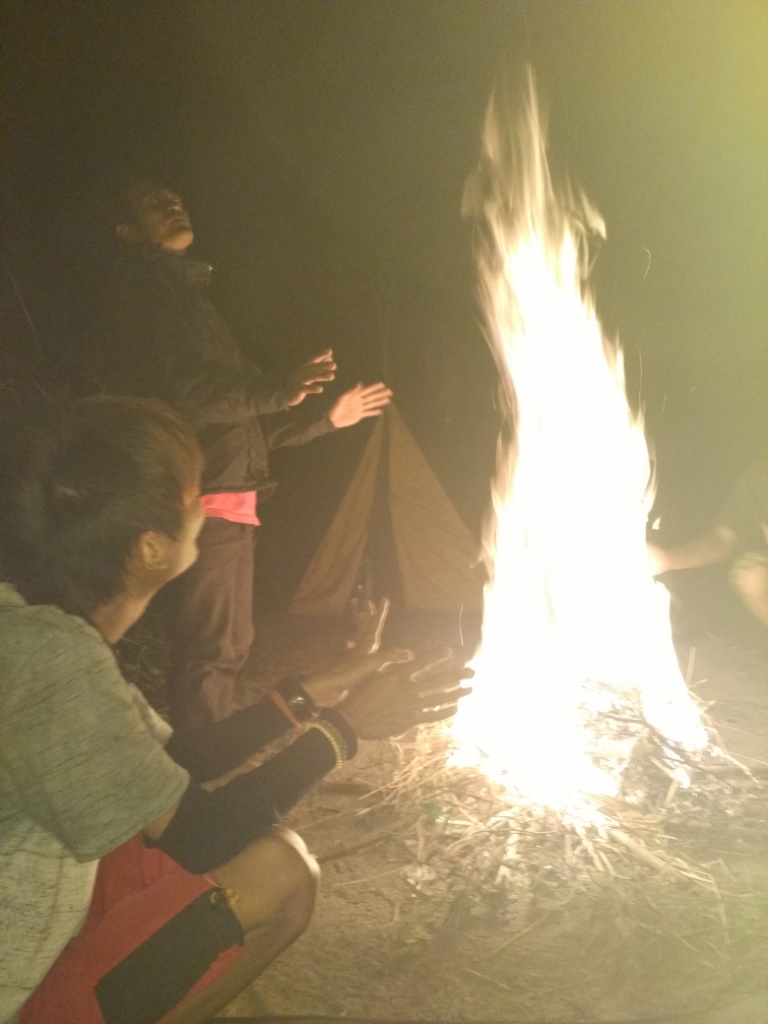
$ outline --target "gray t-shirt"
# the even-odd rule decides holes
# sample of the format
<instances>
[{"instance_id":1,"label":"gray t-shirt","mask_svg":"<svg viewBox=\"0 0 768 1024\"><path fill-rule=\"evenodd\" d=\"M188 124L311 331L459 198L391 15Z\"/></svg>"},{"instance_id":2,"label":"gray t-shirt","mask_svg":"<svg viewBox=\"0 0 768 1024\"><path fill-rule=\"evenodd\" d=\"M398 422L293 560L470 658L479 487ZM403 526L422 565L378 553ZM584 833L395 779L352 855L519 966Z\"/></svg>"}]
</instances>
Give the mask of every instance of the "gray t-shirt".
<instances>
[{"instance_id":1,"label":"gray t-shirt","mask_svg":"<svg viewBox=\"0 0 768 1024\"><path fill-rule=\"evenodd\" d=\"M92 626L52 606L28 606L13 588L0 582L0 1022L11 1020L50 968L68 941L80 931L87 912L99 858L134 836L178 802L189 783L189 775L163 751L163 725L141 695L122 678L109 645Z\"/></svg>"}]
</instances>

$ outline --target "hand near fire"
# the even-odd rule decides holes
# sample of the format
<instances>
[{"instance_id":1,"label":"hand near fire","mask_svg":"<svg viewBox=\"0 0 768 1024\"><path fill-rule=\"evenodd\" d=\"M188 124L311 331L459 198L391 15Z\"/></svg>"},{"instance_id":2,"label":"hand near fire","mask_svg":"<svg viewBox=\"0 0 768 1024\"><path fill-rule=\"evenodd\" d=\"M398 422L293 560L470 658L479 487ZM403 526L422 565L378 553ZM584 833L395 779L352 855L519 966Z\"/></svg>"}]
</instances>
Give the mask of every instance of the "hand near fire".
<instances>
[{"instance_id":1,"label":"hand near fire","mask_svg":"<svg viewBox=\"0 0 768 1024\"><path fill-rule=\"evenodd\" d=\"M318 705L333 706L355 685L372 674L382 671L392 664L413 661L413 655L411 651L390 649L379 653L381 638L391 602L386 598L381 598L377 603L369 602L355 615L356 627L355 639L351 641L349 654L329 668L312 674L303 681L303 687Z\"/></svg>"},{"instance_id":2,"label":"hand near fire","mask_svg":"<svg viewBox=\"0 0 768 1024\"><path fill-rule=\"evenodd\" d=\"M288 375L286 384L287 394L287 404L291 407L299 405L309 394L315 394L323 392L323 383L334 380L337 366L333 358L333 349L326 349L318 355L304 362Z\"/></svg>"},{"instance_id":3,"label":"hand near fire","mask_svg":"<svg viewBox=\"0 0 768 1024\"><path fill-rule=\"evenodd\" d=\"M473 677L473 672L465 666L464 660L448 652L436 661L434 655L424 657L407 665L393 664L360 680L335 707L345 718L358 737L364 740L372 740L398 736L418 724L441 721L452 717L456 712L459 700L471 692L471 688L461 685L462 681Z\"/></svg>"},{"instance_id":4,"label":"hand near fire","mask_svg":"<svg viewBox=\"0 0 768 1024\"><path fill-rule=\"evenodd\" d=\"M354 624L355 630L354 637L347 641L347 647L357 654L372 654L378 651L391 604L387 597L383 597L375 602L371 600L354 601Z\"/></svg>"},{"instance_id":5,"label":"hand near fire","mask_svg":"<svg viewBox=\"0 0 768 1024\"><path fill-rule=\"evenodd\" d=\"M386 670L390 665L413 661L412 651L394 649L363 655L356 652L327 669L313 674L302 681L302 687L318 706L335 707L360 682Z\"/></svg>"},{"instance_id":6,"label":"hand near fire","mask_svg":"<svg viewBox=\"0 0 768 1024\"><path fill-rule=\"evenodd\" d=\"M382 381L367 386L359 382L355 387L341 395L334 404L329 413L329 418L334 426L338 429L355 425L363 419L382 415L382 410L391 403L392 392Z\"/></svg>"}]
</instances>

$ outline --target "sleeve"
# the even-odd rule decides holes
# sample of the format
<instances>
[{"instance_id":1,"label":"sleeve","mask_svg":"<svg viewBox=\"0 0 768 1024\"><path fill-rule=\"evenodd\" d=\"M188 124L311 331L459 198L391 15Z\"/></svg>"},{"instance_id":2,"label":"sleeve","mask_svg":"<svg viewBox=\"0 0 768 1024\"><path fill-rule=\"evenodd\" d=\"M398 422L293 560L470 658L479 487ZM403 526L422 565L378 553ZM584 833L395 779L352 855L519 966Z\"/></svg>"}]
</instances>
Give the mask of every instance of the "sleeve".
<instances>
[{"instance_id":1,"label":"sleeve","mask_svg":"<svg viewBox=\"0 0 768 1024\"><path fill-rule=\"evenodd\" d=\"M283 388L252 364L245 364L242 370L237 370L220 362L201 358L194 353L184 352L183 356L170 359L164 376L169 383L168 399L198 424L229 423L259 415L280 412L287 408L287 399Z\"/></svg>"},{"instance_id":2,"label":"sleeve","mask_svg":"<svg viewBox=\"0 0 768 1024\"><path fill-rule=\"evenodd\" d=\"M239 777L239 785L245 788L250 784L270 794L272 804L278 815L283 815L299 801L307 791L337 765L337 753L324 734L310 727L289 746L249 774ZM321 714L321 719L329 723L342 738L347 759L354 757L357 751L357 738L343 716L332 709L325 708ZM238 782L237 778L230 786Z\"/></svg>"},{"instance_id":3,"label":"sleeve","mask_svg":"<svg viewBox=\"0 0 768 1024\"><path fill-rule=\"evenodd\" d=\"M269 416L261 420L262 431L268 449L272 450L280 447L301 445L321 436L335 431L336 429L327 414L319 419L311 421L301 420L297 418L285 422L286 417L282 417L280 423L273 422Z\"/></svg>"},{"instance_id":4,"label":"sleeve","mask_svg":"<svg viewBox=\"0 0 768 1024\"><path fill-rule=\"evenodd\" d=\"M306 723L322 713L302 686L304 676L293 674L283 678L269 694L255 704L234 713L225 719L190 730L174 732L165 749L177 763L183 766L196 781L201 782L212 780L241 765L246 759L289 731L299 721ZM280 708L280 702L294 717L290 719ZM273 692L283 699L278 703L271 699ZM354 735L348 732L346 743L354 742Z\"/></svg>"},{"instance_id":5,"label":"sleeve","mask_svg":"<svg viewBox=\"0 0 768 1024\"><path fill-rule=\"evenodd\" d=\"M128 262L118 264L106 294L100 329L102 351L97 375L111 392L146 397L162 397L199 425L210 423L232 423L258 415L282 411L288 406L284 383L263 373L251 362L244 360L240 369L219 360L205 357L199 350L189 316L179 298L168 283L150 274L145 267ZM229 328L212 307L206 313L221 333L229 336Z\"/></svg>"},{"instance_id":6,"label":"sleeve","mask_svg":"<svg viewBox=\"0 0 768 1024\"><path fill-rule=\"evenodd\" d=\"M337 765L337 752L327 736L315 729L309 729L291 745L259 768L240 776L212 792L207 792L193 783L186 792L174 816L158 840L147 844L158 847L193 874L211 870L231 859L280 820L281 816L299 801L310 787ZM354 756L357 746L355 735L341 715L326 709L322 716L338 733L349 757Z\"/></svg>"},{"instance_id":7,"label":"sleeve","mask_svg":"<svg viewBox=\"0 0 768 1024\"><path fill-rule=\"evenodd\" d=\"M267 697L251 706L236 712L227 718L192 730L175 732L166 745L166 751L177 763L183 766L196 781L204 782L217 778L241 764L250 756L287 732L292 725L273 701Z\"/></svg>"},{"instance_id":8,"label":"sleeve","mask_svg":"<svg viewBox=\"0 0 768 1024\"><path fill-rule=\"evenodd\" d=\"M14 689L14 701L5 705L0 726L0 762L21 810L60 840L79 862L95 860L125 842L178 803L190 783L188 773L173 762L147 729L110 650L96 632L80 620L66 616L63 628L48 630L45 641L32 647L24 666L24 685Z\"/></svg>"}]
</instances>

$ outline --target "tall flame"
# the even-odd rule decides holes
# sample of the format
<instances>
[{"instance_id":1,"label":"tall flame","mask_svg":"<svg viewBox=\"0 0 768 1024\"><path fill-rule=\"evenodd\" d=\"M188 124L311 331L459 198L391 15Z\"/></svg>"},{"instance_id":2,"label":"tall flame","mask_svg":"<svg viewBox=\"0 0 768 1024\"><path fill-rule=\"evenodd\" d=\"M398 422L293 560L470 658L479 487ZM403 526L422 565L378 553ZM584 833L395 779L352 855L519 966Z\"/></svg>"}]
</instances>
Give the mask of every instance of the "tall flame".
<instances>
[{"instance_id":1,"label":"tall flame","mask_svg":"<svg viewBox=\"0 0 768 1024\"><path fill-rule=\"evenodd\" d=\"M486 588L482 644L475 660L474 694L463 703L453 729L461 761L477 761L526 799L567 811L585 803L585 794L615 793L617 778L602 770L584 710L609 710L612 693L624 693L641 708L644 719L670 743L693 751L706 746L706 735L679 669L671 637L667 591L651 577L645 542L645 525L652 498L652 472L641 419L631 411L626 398L621 349L603 336L588 286L588 234L605 235L602 218L584 198L553 188L533 78L529 71L524 107L514 130L502 120L499 101L492 101L485 121L481 166L466 193L480 219L479 273L488 340L499 369L506 420L500 441L493 495L494 516L484 541L490 581Z\"/></svg>"}]
</instances>

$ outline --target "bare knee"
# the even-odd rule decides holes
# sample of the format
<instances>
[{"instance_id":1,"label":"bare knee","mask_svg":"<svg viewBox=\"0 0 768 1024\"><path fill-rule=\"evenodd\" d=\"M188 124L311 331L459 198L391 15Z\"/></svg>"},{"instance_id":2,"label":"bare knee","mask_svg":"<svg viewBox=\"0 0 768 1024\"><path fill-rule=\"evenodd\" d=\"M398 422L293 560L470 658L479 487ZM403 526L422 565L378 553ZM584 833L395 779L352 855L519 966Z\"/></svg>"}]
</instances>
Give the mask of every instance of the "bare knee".
<instances>
[{"instance_id":1,"label":"bare knee","mask_svg":"<svg viewBox=\"0 0 768 1024\"><path fill-rule=\"evenodd\" d=\"M284 921L295 928L297 936L305 930L313 914L320 875L320 869L317 861L310 853L301 837L291 830L278 826L273 829L271 840L275 845L275 853L279 866L279 884L286 897L281 908Z\"/></svg>"},{"instance_id":2,"label":"bare knee","mask_svg":"<svg viewBox=\"0 0 768 1024\"><path fill-rule=\"evenodd\" d=\"M245 932L264 927L279 927L294 939L306 928L313 913L319 877L319 867L302 840L296 833L276 825L267 835L251 844L241 854L213 873L217 881L223 888L233 890L236 898L235 909Z\"/></svg>"}]
</instances>

